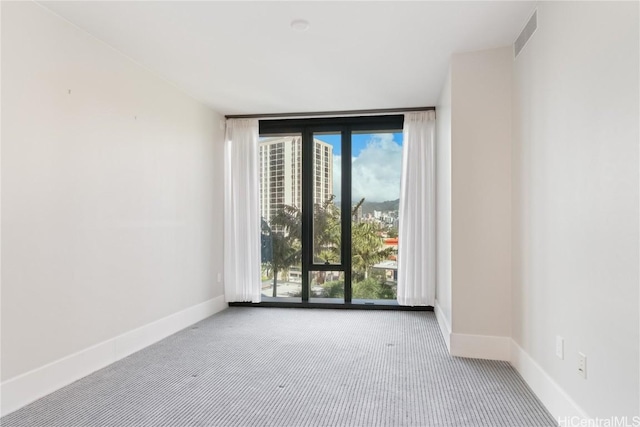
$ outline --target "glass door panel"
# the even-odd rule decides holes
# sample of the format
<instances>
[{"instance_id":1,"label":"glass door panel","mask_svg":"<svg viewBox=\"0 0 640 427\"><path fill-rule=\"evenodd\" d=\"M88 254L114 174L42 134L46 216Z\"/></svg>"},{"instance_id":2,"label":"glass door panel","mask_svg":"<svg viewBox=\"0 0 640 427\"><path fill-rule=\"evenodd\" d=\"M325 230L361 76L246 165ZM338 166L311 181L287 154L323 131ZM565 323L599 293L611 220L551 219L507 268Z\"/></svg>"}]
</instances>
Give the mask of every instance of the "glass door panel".
<instances>
[{"instance_id":1,"label":"glass door panel","mask_svg":"<svg viewBox=\"0 0 640 427\"><path fill-rule=\"evenodd\" d=\"M314 271L310 273L310 302L340 303L344 302L345 291L344 280L344 273L341 271Z\"/></svg>"},{"instance_id":2,"label":"glass door panel","mask_svg":"<svg viewBox=\"0 0 640 427\"><path fill-rule=\"evenodd\" d=\"M340 205L342 166L341 162L342 146L342 132L313 132L313 216L312 263L309 270L309 298L315 302L344 302L345 293L343 267L342 217Z\"/></svg>"},{"instance_id":3,"label":"glass door panel","mask_svg":"<svg viewBox=\"0 0 640 427\"><path fill-rule=\"evenodd\" d=\"M260 211L262 224L261 229L262 301L275 301L302 302L302 271L301 256L302 250L301 235L302 213L302 139L300 134L259 138Z\"/></svg>"},{"instance_id":4,"label":"glass door panel","mask_svg":"<svg viewBox=\"0 0 640 427\"><path fill-rule=\"evenodd\" d=\"M352 137L351 187L352 197L351 251L352 275L351 279L352 299L354 303L366 303L396 300L397 277L398 216L402 159L402 133L357 133L353 132Z\"/></svg>"},{"instance_id":5,"label":"glass door panel","mask_svg":"<svg viewBox=\"0 0 640 427\"><path fill-rule=\"evenodd\" d=\"M314 217L313 224L313 264L340 265L342 260L341 253L341 214L339 203L341 168L340 160L341 146L341 133L313 133L313 156L314 160L313 167L314 171L313 192Z\"/></svg>"}]
</instances>

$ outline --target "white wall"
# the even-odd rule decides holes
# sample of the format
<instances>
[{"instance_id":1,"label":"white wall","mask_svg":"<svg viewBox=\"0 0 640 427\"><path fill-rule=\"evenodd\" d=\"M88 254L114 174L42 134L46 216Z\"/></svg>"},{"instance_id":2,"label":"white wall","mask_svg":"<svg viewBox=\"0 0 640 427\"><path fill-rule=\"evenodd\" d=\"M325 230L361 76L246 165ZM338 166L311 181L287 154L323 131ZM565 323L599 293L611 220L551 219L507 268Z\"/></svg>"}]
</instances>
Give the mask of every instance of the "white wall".
<instances>
[{"instance_id":1,"label":"white wall","mask_svg":"<svg viewBox=\"0 0 640 427\"><path fill-rule=\"evenodd\" d=\"M222 269L222 138L219 115L97 40L31 2L2 2L2 380L7 380L151 322L222 295L222 285L215 282Z\"/></svg>"},{"instance_id":2,"label":"white wall","mask_svg":"<svg viewBox=\"0 0 640 427\"><path fill-rule=\"evenodd\" d=\"M496 49L453 55L451 63L451 238L452 274L452 354L508 359L508 338L511 332L510 310L511 192L511 160L510 156L511 136L511 79L512 67L511 50L507 48ZM478 353L467 352L478 344L487 347ZM483 344L472 337L487 337Z\"/></svg>"},{"instance_id":3,"label":"white wall","mask_svg":"<svg viewBox=\"0 0 640 427\"><path fill-rule=\"evenodd\" d=\"M436 185L437 233L436 239L437 267L436 305L435 310L447 344L449 344L449 336L451 332L451 119L451 73L449 69L436 109L437 113L436 130L437 137L436 142L436 169L437 176Z\"/></svg>"},{"instance_id":4,"label":"white wall","mask_svg":"<svg viewBox=\"0 0 640 427\"><path fill-rule=\"evenodd\" d=\"M640 415L639 372L639 148L639 49L638 2L540 2L538 8L538 29L515 62L514 89L513 201L513 340L589 417L602 417ZM577 374L577 354L580 350L588 356L586 381ZM565 338L565 360L555 357L555 335Z\"/></svg>"}]
</instances>

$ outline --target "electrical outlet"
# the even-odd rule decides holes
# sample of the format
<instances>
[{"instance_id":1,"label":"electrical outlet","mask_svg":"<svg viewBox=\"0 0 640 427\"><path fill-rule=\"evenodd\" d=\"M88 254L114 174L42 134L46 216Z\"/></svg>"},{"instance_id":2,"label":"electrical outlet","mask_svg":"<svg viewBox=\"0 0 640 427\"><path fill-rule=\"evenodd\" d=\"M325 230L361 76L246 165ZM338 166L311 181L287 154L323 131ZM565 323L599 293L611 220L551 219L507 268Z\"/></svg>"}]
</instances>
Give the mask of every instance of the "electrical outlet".
<instances>
[{"instance_id":1,"label":"electrical outlet","mask_svg":"<svg viewBox=\"0 0 640 427\"><path fill-rule=\"evenodd\" d=\"M556 336L556 356L562 360L564 359L564 341L563 337L559 336Z\"/></svg>"},{"instance_id":2,"label":"electrical outlet","mask_svg":"<svg viewBox=\"0 0 640 427\"><path fill-rule=\"evenodd\" d=\"M222 279L222 275L223 274L219 273L217 275L217 282L220 283L221 283Z\"/></svg>"},{"instance_id":3,"label":"electrical outlet","mask_svg":"<svg viewBox=\"0 0 640 427\"><path fill-rule=\"evenodd\" d=\"M587 356L582 353L578 353L578 371L579 375L586 379L587 377Z\"/></svg>"}]
</instances>

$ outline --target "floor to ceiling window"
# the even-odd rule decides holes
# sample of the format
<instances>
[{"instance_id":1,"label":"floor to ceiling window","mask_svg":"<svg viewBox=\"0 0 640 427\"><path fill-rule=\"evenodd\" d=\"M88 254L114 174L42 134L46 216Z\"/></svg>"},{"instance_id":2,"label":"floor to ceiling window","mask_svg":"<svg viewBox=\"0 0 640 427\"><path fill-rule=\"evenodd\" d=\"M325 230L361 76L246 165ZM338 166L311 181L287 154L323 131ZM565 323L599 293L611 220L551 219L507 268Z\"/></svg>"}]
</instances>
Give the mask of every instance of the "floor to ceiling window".
<instances>
[{"instance_id":1,"label":"floor to ceiling window","mask_svg":"<svg viewBox=\"0 0 640 427\"><path fill-rule=\"evenodd\" d=\"M263 120L260 124L260 212L262 219L262 302L275 302L313 304L395 304L397 275L398 215L402 153L402 115L366 117L272 120Z\"/></svg>"}]
</instances>

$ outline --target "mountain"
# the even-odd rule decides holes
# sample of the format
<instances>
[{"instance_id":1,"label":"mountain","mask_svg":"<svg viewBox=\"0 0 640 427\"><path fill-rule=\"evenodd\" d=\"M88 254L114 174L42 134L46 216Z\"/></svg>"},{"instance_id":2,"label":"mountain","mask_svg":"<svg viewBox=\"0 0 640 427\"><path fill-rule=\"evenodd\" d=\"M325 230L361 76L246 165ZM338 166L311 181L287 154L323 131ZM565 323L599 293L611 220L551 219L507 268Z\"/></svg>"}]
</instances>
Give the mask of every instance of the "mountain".
<instances>
[{"instance_id":1,"label":"mountain","mask_svg":"<svg viewBox=\"0 0 640 427\"><path fill-rule=\"evenodd\" d=\"M379 211L397 211L399 208L399 199L394 200L390 201L378 202L369 202L365 200L362 206L362 211L364 215L371 213L372 215L374 210ZM355 200L354 204L358 202Z\"/></svg>"}]
</instances>

